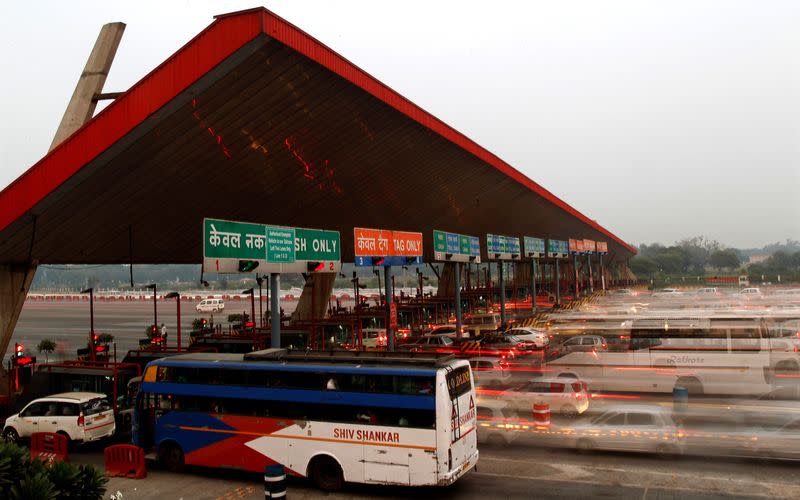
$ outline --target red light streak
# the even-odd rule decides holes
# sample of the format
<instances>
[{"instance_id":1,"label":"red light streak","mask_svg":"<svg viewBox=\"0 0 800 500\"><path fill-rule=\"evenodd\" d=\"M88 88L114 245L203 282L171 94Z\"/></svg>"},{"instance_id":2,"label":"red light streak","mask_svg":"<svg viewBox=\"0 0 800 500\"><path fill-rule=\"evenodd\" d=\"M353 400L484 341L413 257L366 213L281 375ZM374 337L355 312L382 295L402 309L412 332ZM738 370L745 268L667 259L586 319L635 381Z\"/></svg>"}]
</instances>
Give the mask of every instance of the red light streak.
<instances>
[{"instance_id":1,"label":"red light streak","mask_svg":"<svg viewBox=\"0 0 800 500\"><path fill-rule=\"evenodd\" d=\"M613 399L630 400L634 400L641 399L641 396L631 395L607 394L595 393L590 394L590 398L595 399Z\"/></svg>"},{"instance_id":2,"label":"red light streak","mask_svg":"<svg viewBox=\"0 0 800 500\"><path fill-rule=\"evenodd\" d=\"M288 136L284 141L286 148L303 167L303 176L311 181L318 181L317 185L320 191L328 188L341 195L342 189L334 180L334 169L329 167L328 160L324 160L320 166L316 167L306 160L293 144Z\"/></svg>"},{"instance_id":3,"label":"red light streak","mask_svg":"<svg viewBox=\"0 0 800 500\"><path fill-rule=\"evenodd\" d=\"M226 158L231 159L232 157L229 151L225 145L222 136L219 134L215 134L213 128L209 126L202 118L197 107L197 100L193 98L192 102L192 106L194 110L192 116L199 122L200 126L206 130L212 138L216 138L216 144L220 147L221 151Z\"/></svg>"}]
</instances>

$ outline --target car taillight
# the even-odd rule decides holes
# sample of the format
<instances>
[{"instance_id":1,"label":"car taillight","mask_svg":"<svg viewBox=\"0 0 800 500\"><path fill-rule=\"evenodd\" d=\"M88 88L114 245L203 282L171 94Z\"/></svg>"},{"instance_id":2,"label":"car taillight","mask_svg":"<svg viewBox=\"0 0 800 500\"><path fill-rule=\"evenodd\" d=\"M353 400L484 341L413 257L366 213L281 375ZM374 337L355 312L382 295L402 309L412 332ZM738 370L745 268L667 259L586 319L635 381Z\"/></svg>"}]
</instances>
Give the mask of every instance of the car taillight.
<instances>
[{"instance_id":1,"label":"car taillight","mask_svg":"<svg viewBox=\"0 0 800 500\"><path fill-rule=\"evenodd\" d=\"M85 418L83 413L80 413L77 420L77 425L79 426L83 426L85 423Z\"/></svg>"}]
</instances>

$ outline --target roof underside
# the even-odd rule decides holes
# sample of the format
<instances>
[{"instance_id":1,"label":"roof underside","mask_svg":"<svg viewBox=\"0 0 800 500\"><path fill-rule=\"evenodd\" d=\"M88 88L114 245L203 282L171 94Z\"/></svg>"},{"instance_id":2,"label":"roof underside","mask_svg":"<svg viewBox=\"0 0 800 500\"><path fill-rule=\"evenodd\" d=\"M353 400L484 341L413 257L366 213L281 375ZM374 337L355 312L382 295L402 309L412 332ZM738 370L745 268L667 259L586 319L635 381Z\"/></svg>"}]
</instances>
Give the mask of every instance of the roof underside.
<instances>
[{"instance_id":1,"label":"roof underside","mask_svg":"<svg viewBox=\"0 0 800 500\"><path fill-rule=\"evenodd\" d=\"M264 9L223 16L23 175L0 194L0 263L24 263L32 259L45 263L197 263L202 261L202 218L209 217L293 226L340 230L343 256L348 261L353 254L352 227L373 227L424 232L426 257L432 257L431 230L439 229L484 237L488 233L558 238L586 238L609 242L609 252L618 258L631 256L632 248L482 148L370 77L301 31Z\"/></svg>"}]
</instances>

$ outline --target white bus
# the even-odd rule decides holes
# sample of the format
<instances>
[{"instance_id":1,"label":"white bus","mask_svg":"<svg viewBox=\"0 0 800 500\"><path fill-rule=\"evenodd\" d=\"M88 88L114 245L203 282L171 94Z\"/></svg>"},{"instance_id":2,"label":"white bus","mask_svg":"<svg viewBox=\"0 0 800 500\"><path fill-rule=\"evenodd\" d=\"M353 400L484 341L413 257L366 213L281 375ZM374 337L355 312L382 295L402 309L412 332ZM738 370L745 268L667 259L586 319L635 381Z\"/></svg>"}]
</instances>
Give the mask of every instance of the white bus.
<instances>
[{"instance_id":1,"label":"white bus","mask_svg":"<svg viewBox=\"0 0 800 500\"><path fill-rule=\"evenodd\" d=\"M547 363L549 371L558 376L573 376L586 381L591 391L668 392L672 392L675 387L684 387L692 394L745 395L761 395L776 386L795 383L800 375L800 360L793 340L772 337L766 320L761 318L713 318L655 318L637 319L628 321L630 344L623 352L600 351L570 353Z\"/></svg>"},{"instance_id":2,"label":"white bus","mask_svg":"<svg viewBox=\"0 0 800 500\"><path fill-rule=\"evenodd\" d=\"M185 464L262 471L267 464L282 463L290 474L311 478L323 490L338 490L344 482L411 485L449 485L475 467L478 459L474 384L468 362L448 355L369 352L292 352L279 348L245 354L194 353L155 360L146 366L137 400L133 434L135 444L156 455L169 470L181 470Z\"/></svg>"}]
</instances>

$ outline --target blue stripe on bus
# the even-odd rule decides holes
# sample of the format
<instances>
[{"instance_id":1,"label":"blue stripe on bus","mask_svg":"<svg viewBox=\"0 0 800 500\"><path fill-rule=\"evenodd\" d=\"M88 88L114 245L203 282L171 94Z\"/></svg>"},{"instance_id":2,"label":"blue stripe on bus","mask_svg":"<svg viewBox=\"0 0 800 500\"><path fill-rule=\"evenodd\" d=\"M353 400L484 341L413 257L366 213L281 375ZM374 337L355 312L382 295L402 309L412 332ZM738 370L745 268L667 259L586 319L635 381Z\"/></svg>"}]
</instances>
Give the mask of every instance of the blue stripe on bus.
<instances>
[{"instance_id":1,"label":"blue stripe on bus","mask_svg":"<svg viewBox=\"0 0 800 500\"><path fill-rule=\"evenodd\" d=\"M180 426L218 430L236 431L237 429L206 413L200 412L170 411L159 417L156 427L155 443L159 444L166 440L172 439L179 443L185 454L214 444L231 437L231 434L222 433L180 430Z\"/></svg>"},{"instance_id":2,"label":"blue stripe on bus","mask_svg":"<svg viewBox=\"0 0 800 500\"><path fill-rule=\"evenodd\" d=\"M207 397L312 403L349 405L367 407L379 407L405 409L435 410L435 399L433 395L408 395L369 393L361 393L338 391L323 391L292 389L271 389L267 388L179 383L161 382L143 382L140 388L142 392L188 396L200 396Z\"/></svg>"},{"instance_id":3,"label":"blue stripe on bus","mask_svg":"<svg viewBox=\"0 0 800 500\"><path fill-rule=\"evenodd\" d=\"M168 358L151 361L147 366L166 366L200 368L220 368L273 371L280 371L314 373L337 373L360 374L389 375L434 376L438 373L436 369L427 369L364 367L353 365L346 366L296 363L289 364L265 363L237 361L214 361L180 360Z\"/></svg>"}]
</instances>

